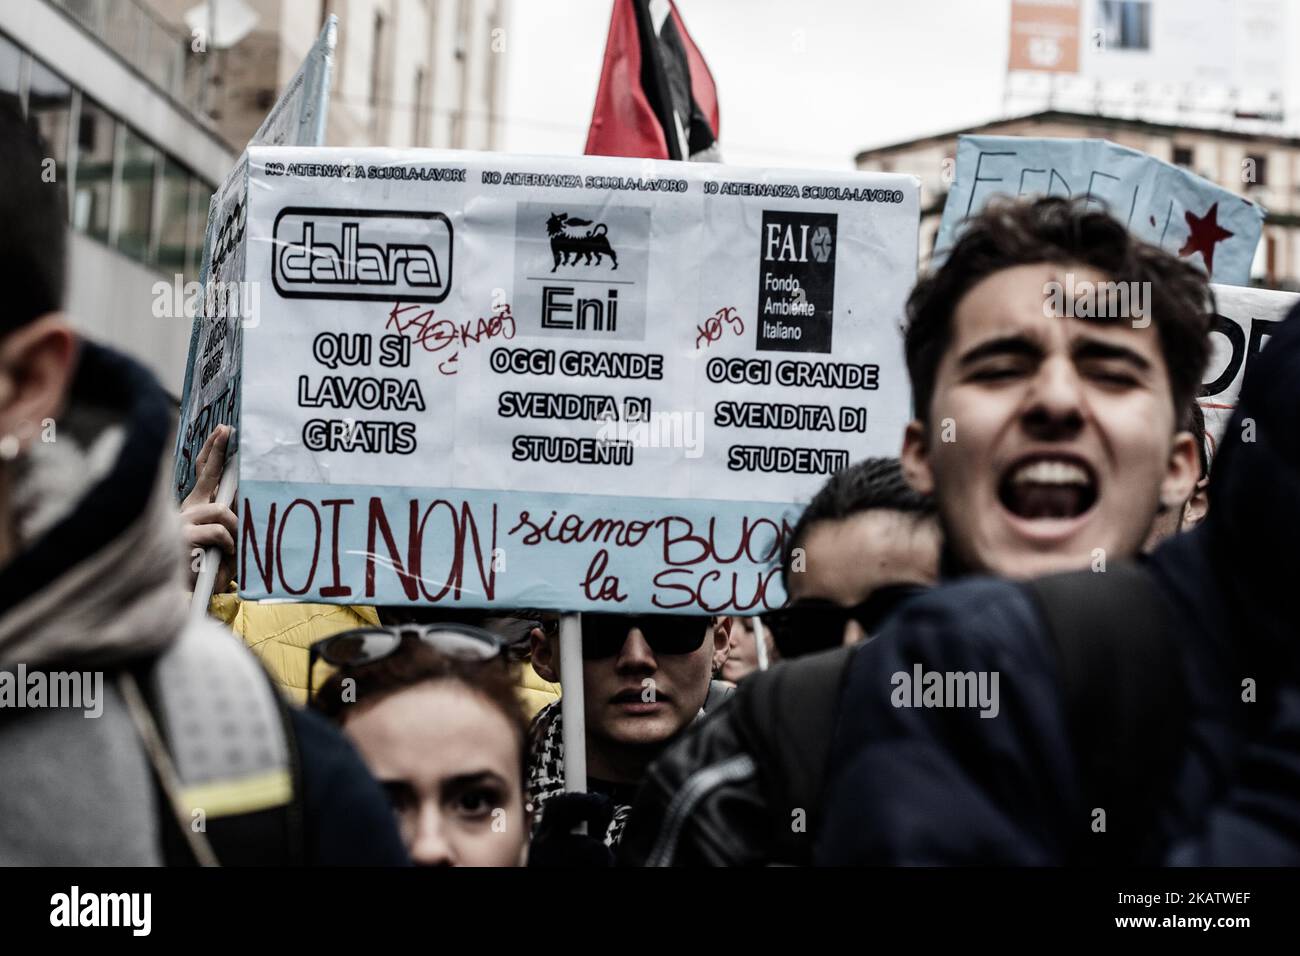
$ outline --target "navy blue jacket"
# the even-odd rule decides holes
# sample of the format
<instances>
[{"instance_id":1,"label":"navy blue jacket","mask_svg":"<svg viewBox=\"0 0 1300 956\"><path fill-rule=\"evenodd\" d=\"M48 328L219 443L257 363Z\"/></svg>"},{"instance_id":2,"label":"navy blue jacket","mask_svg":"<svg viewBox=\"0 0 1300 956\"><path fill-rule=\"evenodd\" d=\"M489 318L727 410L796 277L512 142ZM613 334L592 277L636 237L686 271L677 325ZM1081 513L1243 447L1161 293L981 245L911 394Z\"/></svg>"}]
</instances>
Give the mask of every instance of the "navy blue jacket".
<instances>
[{"instance_id":1,"label":"navy blue jacket","mask_svg":"<svg viewBox=\"0 0 1300 956\"><path fill-rule=\"evenodd\" d=\"M856 653L848 673L830 760L816 859L821 864L1061 864L1071 862L1072 835L1090 819L1066 725L1057 657L1040 616L1023 584L974 578L937 589L908 603L876 639ZM1181 673L1189 702L1186 746L1155 824L1159 858L1170 865L1300 865L1300 587L1300 321L1293 312L1254 363L1215 463L1210 490L1211 511L1199 530L1167 541L1147 562L1155 581L1174 608L1180 655L1169 663ZM926 671L982 671L999 673L999 714L986 719L977 708L904 708L891 704L892 677L919 662ZM1244 701L1246 680L1255 681L1253 702Z\"/></svg>"}]
</instances>

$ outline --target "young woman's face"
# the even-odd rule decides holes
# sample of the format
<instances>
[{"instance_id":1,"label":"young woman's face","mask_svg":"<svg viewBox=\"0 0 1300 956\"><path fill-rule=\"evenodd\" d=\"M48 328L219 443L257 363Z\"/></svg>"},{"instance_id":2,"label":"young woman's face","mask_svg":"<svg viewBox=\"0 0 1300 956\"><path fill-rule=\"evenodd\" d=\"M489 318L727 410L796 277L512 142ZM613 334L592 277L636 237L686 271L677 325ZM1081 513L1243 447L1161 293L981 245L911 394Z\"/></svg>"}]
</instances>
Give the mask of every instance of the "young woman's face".
<instances>
[{"instance_id":1,"label":"young woman's face","mask_svg":"<svg viewBox=\"0 0 1300 956\"><path fill-rule=\"evenodd\" d=\"M345 722L344 730L392 801L406 847L416 865L517 866L525 863L529 828L525 814L521 770L521 741L504 714L481 695L455 680L418 684L356 709Z\"/></svg>"}]
</instances>

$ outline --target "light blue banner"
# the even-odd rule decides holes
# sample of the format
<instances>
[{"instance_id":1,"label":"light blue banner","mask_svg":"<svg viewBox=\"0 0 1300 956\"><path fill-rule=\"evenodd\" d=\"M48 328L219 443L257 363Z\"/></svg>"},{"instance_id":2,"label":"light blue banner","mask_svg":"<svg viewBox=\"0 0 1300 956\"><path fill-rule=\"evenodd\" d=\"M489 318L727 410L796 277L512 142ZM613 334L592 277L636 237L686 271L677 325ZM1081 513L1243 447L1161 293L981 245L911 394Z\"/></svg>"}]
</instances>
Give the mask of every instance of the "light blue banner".
<instances>
[{"instance_id":1,"label":"light blue banner","mask_svg":"<svg viewBox=\"0 0 1300 956\"><path fill-rule=\"evenodd\" d=\"M1262 230L1265 211L1258 205L1196 175L1144 153L1103 140L983 136L961 136L958 144L954 182L947 198L935 246L935 264L941 263L958 237L962 221L980 211L992 197L1000 195L1082 196L1106 208L1138 237L1159 246L1207 272L1215 282L1233 285L1249 285L1251 265ZM1242 169L1243 181L1249 181L1250 168Z\"/></svg>"},{"instance_id":2,"label":"light blue banner","mask_svg":"<svg viewBox=\"0 0 1300 956\"><path fill-rule=\"evenodd\" d=\"M310 602L374 605L430 604L467 607L536 607L579 611L755 613L781 606L785 598L779 570L780 551L799 514L797 505L521 492L308 484L246 481L239 488L241 595L247 599L279 598Z\"/></svg>"}]
</instances>

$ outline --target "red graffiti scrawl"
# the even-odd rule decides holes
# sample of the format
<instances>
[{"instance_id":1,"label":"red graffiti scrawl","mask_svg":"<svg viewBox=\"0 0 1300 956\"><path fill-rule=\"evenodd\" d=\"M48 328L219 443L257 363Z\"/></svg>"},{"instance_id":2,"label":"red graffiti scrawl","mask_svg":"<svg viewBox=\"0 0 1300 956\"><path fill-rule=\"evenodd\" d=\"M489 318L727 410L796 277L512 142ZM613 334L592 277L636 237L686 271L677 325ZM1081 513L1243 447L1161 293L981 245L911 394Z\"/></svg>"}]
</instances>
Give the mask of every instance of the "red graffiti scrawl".
<instances>
[{"instance_id":1,"label":"red graffiti scrawl","mask_svg":"<svg viewBox=\"0 0 1300 956\"><path fill-rule=\"evenodd\" d=\"M1213 275L1213 256L1216 243L1231 237L1235 234L1224 229L1217 224L1217 201L1209 209L1204 217L1197 217L1189 210L1184 215L1190 231L1185 243L1178 253L1179 257L1187 256L1196 252L1201 252L1208 273Z\"/></svg>"}]
</instances>

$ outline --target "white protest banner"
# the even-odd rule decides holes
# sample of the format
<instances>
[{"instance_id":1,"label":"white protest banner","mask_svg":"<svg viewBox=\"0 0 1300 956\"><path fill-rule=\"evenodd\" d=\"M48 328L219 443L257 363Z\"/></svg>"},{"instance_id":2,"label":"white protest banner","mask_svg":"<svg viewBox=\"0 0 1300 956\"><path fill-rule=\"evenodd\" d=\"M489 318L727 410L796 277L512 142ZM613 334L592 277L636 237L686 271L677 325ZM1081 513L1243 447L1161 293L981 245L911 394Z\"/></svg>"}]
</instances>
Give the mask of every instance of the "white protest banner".
<instances>
[{"instance_id":1,"label":"white protest banner","mask_svg":"<svg viewBox=\"0 0 1300 956\"><path fill-rule=\"evenodd\" d=\"M1195 264L1215 282L1244 286L1250 282L1250 268L1262 230L1264 212L1261 207L1179 167L1161 161L1145 153L1102 140L985 136L959 136L954 181L948 194L935 244L935 265L939 264L957 239L963 220L978 213L994 195L1083 196L1108 210L1135 235Z\"/></svg>"},{"instance_id":2,"label":"white protest banner","mask_svg":"<svg viewBox=\"0 0 1300 956\"><path fill-rule=\"evenodd\" d=\"M243 238L247 171L246 159L242 158L211 199L200 270L201 308L194 316L177 433L174 476L177 498L184 498L194 485L196 456L213 428L220 424L238 425L242 328L257 321L260 289L240 283L245 270ZM330 15L308 55L248 145L320 146L324 141L334 52L337 42L337 16ZM227 449L227 461L237 452L238 428Z\"/></svg>"},{"instance_id":3,"label":"white protest banner","mask_svg":"<svg viewBox=\"0 0 1300 956\"><path fill-rule=\"evenodd\" d=\"M919 204L916 179L901 175L798 172L594 157L544 159L462 151L250 149L245 280L262 288L262 322L244 331L239 579L244 597L372 604L426 604L632 611L755 611L781 604L777 554L803 503L836 471L866 455L897 455L910 404L900 331L904 301L915 279Z\"/></svg>"},{"instance_id":4,"label":"white protest banner","mask_svg":"<svg viewBox=\"0 0 1300 956\"><path fill-rule=\"evenodd\" d=\"M1234 409L1243 384L1260 352L1274 329L1300 301L1300 294L1217 284L1213 286L1218 312L1218 320L1212 335L1213 351L1198 400L1204 412L1211 457L1220 440Z\"/></svg>"}]
</instances>

